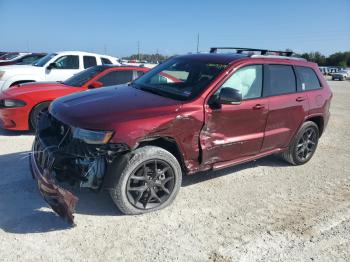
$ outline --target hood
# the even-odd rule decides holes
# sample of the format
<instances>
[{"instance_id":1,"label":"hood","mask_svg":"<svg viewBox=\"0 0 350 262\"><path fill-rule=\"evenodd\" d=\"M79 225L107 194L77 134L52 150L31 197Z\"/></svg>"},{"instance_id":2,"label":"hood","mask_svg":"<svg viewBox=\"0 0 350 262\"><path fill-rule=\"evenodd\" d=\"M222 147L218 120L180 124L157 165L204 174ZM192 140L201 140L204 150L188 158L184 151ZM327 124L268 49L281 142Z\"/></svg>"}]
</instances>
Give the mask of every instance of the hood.
<instances>
[{"instance_id":1,"label":"hood","mask_svg":"<svg viewBox=\"0 0 350 262\"><path fill-rule=\"evenodd\" d=\"M5 71L5 76L9 74L22 74L20 75L29 74L33 74L33 72L38 72L43 70L43 67L39 67L30 65L8 65L6 66L2 66L0 67L0 71Z\"/></svg>"},{"instance_id":2,"label":"hood","mask_svg":"<svg viewBox=\"0 0 350 262\"><path fill-rule=\"evenodd\" d=\"M31 83L21 84L10 88L4 91L4 94L11 96L26 95L28 95L36 93L54 91L58 90L60 91L66 89L72 89L73 87L65 85L61 83L55 82L41 82L39 83Z\"/></svg>"},{"instance_id":3,"label":"hood","mask_svg":"<svg viewBox=\"0 0 350 262\"><path fill-rule=\"evenodd\" d=\"M56 100L51 104L50 113L62 122L72 126L91 129L104 129L108 128L112 129L115 123L119 121L130 121L134 119L156 116L173 112L177 108L181 106L181 102L173 99L167 98L143 91L127 85L114 86L91 90L66 96Z\"/></svg>"}]
</instances>

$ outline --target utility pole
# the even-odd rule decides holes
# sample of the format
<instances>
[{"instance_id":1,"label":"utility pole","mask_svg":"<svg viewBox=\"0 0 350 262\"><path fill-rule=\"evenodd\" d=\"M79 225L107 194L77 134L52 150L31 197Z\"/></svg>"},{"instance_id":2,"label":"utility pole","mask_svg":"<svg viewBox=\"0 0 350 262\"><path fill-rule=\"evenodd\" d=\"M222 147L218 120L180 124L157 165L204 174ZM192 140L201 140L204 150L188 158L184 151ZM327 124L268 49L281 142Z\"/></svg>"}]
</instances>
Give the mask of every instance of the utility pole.
<instances>
[{"instance_id":1,"label":"utility pole","mask_svg":"<svg viewBox=\"0 0 350 262\"><path fill-rule=\"evenodd\" d=\"M107 48L105 43L104 45L104 54L108 53L107 52Z\"/></svg>"},{"instance_id":2,"label":"utility pole","mask_svg":"<svg viewBox=\"0 0 350 262\"><path fill-rule=\"evenodd\" d=\"M138 60L140 61L141 60L140 57L140 41L137 41L137 46L138 52L137 50L138 56Z\"/></svg>"},{"instance_id":3,"label":"utility pole","mask_svg":"<svg viewBox=\"0 0 350 262\"><path fill-rule=\"evenodd\" d=\"M197 35L197 53L199 53L199 40L200 42L199 37L199 32Z\"/></svg>"}]
</instances>

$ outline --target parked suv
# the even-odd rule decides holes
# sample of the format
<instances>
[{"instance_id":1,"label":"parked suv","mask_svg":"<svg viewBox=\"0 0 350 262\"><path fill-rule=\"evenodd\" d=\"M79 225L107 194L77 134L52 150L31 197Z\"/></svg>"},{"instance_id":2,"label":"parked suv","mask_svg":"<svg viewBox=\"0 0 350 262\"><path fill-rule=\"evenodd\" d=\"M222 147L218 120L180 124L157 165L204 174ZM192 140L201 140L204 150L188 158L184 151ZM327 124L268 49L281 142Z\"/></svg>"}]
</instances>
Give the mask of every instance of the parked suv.
<instances>
[{"instance_id":1,"label":"parked suv","mask_svg":"<svg viewBox=\"0 0 350 262\"><path fill-rule=\"evenodd\" d=\"M173 201L179 190L183 176L206 170L216 170L277 153L294 166L309 162L315 152L319 138L325 130L329 117L329 110L332 94L316 64L289 56L277 56L275 51L235 48L238 53L217 54L214 47L211 54L196 54L174 57L156 67L130 84L111 87L74 94L54 101L48 112L40 117L31 159L31 169L38 182L41 193L52 208L69 222L73 222L73 213L77 198L69 191L60 187L66 183L97 190L102 189L108 190L117 207L125 214L140 214L164 208ZM175 80L170 82L164 80L163 74L171 75ZM290 55L290 53L282 52L278 54ZM251 54L244 54L247 49Z\"/></svg>"},{"instance_id":2,"label":"parked suv","mask_svg":"<svg viewBox=\"0 0 350 262\"><path fill-rule=\"evenodd\" d=\"M22 83L42 81L63 81L75 74L83 70L96 65L107 64L111 64L120 65L117 58L104 55L75 51L65 51L63 52L52 53L43 57L30 65L13 65L0 67L0 91Z\"/></svg>"}]
</instances>

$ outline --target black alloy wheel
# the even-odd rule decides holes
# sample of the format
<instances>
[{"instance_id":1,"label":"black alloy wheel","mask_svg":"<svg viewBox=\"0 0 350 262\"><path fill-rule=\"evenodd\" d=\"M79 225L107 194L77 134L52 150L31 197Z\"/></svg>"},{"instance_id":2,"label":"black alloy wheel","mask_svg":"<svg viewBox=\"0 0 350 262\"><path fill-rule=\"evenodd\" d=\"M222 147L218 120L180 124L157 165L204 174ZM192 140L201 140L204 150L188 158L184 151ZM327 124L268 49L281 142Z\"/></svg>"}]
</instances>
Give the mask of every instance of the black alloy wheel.
<instances>
[{"instance_id":1,"label":"black alloy wheel","mask_svg":"<svg viewBox=\"0 0 350 262\"><path fill-rule=\"evenodd\" d=\"M299 161L303 162L308 160L312 156L316 149L317 141L318 138L315 129L312 127L308 127L304 132L297 143L296 150L296 155Z\"/></svg>"},{"instance_id":2,"label":"black alloy wheel","mask_svg":"<svg viewBox=\"0 0 350 262\"><path fill-rule=\"evenodd\" d=\"M122 172L118 171L120 167L118 160L112 164L111 170L116 170L115 174L118 178L112 186L110 193L112 199L122 213L132 215L141 214L165 208L173 202L181 186L182 178L182 169L179 162L175 156L168 151L162 148L154 146L144 146L133 151L133 155L125 165Z\"/></svg>"},{"instance_id":3,"label":"black alloy wheel","mask_svg":"<svg viewBox=\"0 0 350 262\"><path fill-rule=\"evenodd\" d=\"M153 159L155 160L150 160L143 163L133 172L129 178L126 189L129 202L136 207L140 209L148 209L155 208L159 206L165 202L169 197L174 189L175 183L175 179L174 172L170 165L164 161L157 159Z\"/></svg>"}]
</instances>

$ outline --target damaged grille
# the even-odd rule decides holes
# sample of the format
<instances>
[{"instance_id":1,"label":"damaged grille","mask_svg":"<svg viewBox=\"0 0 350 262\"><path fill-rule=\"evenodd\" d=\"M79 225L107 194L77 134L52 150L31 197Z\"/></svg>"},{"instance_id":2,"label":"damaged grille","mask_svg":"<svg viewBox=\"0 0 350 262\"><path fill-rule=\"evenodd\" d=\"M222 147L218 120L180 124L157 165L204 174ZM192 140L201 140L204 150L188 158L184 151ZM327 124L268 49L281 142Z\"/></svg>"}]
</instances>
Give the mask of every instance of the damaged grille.
<instances>
[{"instance_id":1,"label":"damaged grille","mask_svg":"<svg viewBox=\"0 0 350 262\"><path fill-rule=\"evenodd\" d=\"M42 171L48 169L52 172L55 179L60 182L67 182L72 185L78 184L82 187L86 187L94 189L98 189L102 183L108 164L120 153L127 151L128 147L122 144L115 144L93 145L88 144L80 140L73 138L73 131L71 127L63 123L48 113L44 113L38 118L37 133L33 149L34 157L38 167Z\"/></svg>"}]
</instances>

